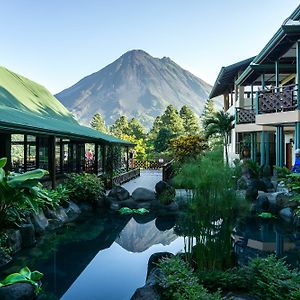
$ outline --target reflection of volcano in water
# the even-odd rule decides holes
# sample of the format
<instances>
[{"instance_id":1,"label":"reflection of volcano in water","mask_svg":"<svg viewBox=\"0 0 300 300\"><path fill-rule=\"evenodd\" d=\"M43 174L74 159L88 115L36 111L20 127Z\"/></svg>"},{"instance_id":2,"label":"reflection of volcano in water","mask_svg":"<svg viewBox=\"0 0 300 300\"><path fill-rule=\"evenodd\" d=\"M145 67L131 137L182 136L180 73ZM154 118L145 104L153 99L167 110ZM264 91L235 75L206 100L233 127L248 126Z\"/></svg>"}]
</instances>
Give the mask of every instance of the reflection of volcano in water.
<instances>
[{"instance_id":1,"label":"reflection of volcano in water","mask_svg":"<svg viewBox=\"0 0 300 300\"><path fill-rule=\"evenodd\" d=\"M164 231L163 232L158 230L155 224L155 220L152 221L145 224L139 224L132 218L127 224L122 231L119 237L114 241L117 243L123 248L131 252L142 252L154 245L159 244L168 245L178 237L174 233L173 229Z\"/></svg>"}]
</instances>

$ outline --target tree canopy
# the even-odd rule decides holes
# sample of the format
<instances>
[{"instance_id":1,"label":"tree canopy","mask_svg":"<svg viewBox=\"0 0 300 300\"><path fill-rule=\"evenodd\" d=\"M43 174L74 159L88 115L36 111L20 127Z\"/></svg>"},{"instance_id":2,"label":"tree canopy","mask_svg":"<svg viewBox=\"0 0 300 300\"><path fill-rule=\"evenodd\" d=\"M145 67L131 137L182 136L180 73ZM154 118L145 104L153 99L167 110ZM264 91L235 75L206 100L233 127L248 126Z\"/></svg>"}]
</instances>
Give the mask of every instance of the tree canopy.
<instances>
[{"instance_id":1,"label":"tree canopy","mask_svg":"<svg viewBox=\"0 0 300 300\"><path fill-rule=\"evenodd\" d=\"M100 113L97 112L92 118L91 122L90 123L91 127L95 129L96 130L106 133L107 132L107 128L105 124L105 122L103 118Z\"/></svg>"},{"instance_id":2,"label":"tree canopy","mask_svg":"<svg viewBox=\"0 0 300 300\"><path fill-rule=\"evenodd\" d=\"M195 114L188 106L184 105L181 109L179 114L183 122L183 126L184 128L185 134L189 135L193 135L199 133L200 130L199 123L197 116Z\"/></svg>"},{"instance_id":3,"label":"tree canopy","mask_svg":"<svg viewBox=\"0 0 300 300\"><path fill-rule=\"evenodd\" d=\"M162 114L161 119L162 125L161 123L161 128L165 128L169 130L172 134L176 134L179 135L184 133L184 131L183 120L181 119L179 114L177 110L171 105L168 105L163 115Z\"/></svg>"}]
</instances>

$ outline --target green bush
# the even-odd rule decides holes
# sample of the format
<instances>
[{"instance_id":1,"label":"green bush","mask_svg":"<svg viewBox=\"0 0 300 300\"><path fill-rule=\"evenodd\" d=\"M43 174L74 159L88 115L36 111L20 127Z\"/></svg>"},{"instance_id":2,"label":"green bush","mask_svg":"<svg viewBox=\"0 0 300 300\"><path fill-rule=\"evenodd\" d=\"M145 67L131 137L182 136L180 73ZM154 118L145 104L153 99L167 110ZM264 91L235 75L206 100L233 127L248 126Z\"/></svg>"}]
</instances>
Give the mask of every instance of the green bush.
<instances>
[{"instance_id":1,"label":"green bush","mask_svg":"<svg viewBox=\"0 0 300 300\"><path fill-rule=\"evenodd\" d=\"M78 202L86 202L93 203L98 200L103 199L105 195L105 191L103 181L94 174L82 173L80 174L70 174L67 179L65 183L66 188L69 190L69 199Z\"/></svg>"},{"instance_id":2,"label":"green bush","mask_svg":"<svg viewBox=\"0 0 300 300\"><path fill-rule=\"evenodd\" d=\"M199 284L197 278L192 271L187 263L178 256L175 256L170 258L164 258L159 261L158 266L162 271L162 276L160 280L159 284L162 289L162 294L164 299L173 300L220 300L221 298L219 292L212 294L209 293L203 286Z\"/></svg>"},{"instance_id":3,"label":"green bush","mask_svg":"<svg viewBox=\"0 0 300 300\"><path fill-rule=\"evenodd\" d=\"M68 190L66 186L60 184L54 189L48 190L47 192L48 196L52 199L52 207L54 208L62 204L64 204L68 202L69 200L70 191Z\"/></svg>"}]
</instances>

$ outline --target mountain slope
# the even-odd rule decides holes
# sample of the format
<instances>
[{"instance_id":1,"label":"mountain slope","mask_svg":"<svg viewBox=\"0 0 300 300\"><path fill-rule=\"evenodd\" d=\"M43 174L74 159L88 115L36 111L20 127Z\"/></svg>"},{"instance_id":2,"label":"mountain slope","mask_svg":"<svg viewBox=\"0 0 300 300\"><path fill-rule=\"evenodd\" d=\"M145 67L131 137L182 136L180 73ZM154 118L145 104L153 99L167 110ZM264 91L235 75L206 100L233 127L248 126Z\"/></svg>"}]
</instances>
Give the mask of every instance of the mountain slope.
<instances>
[{"instance_id":1,"label":"mountain slope","mask_svg":"<svg viewBox=\"0 0 300 300\"><path fill-rule=\"evenodd\" d=\"M153 57L141 50L133 50L126 53L109 65L99 71L84 78L74 85L69 88L64 90L56 95L59 100L78 117L81 122L89 124L92 117L96 112L100 112L103 116L107 124L112 124L119 115L125 115L130 118L134 117L138 118L141 122L149 128L152 124L154 118L158 115L162 114L167 105L171 104L179 110L183 105L187 105L200 116L211 89L210 85L182 68L170 59L165 57L161 59Z\"/></svg>"}]
</instances>

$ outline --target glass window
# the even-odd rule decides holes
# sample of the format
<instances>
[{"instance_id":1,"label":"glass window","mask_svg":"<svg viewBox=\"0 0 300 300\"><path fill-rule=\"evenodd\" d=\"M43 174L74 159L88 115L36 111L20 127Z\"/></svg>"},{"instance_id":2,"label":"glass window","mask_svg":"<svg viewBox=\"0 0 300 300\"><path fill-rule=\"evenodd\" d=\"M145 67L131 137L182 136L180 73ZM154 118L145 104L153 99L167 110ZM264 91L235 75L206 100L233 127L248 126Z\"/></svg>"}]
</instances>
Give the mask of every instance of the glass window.
<instances>
[{"instance_id":1,"label":"glass window","mask_svg":"<svg viewBox=\"0 0 300 300\"><path fill-rule=\"evenodd\" d=\"M26 146L27 144L27 156L26 169L27 171L31 170L36 169L36 138L35 136L27 135L26 139L27 141Z\"/></svg>"},{"instance_id":2,"label":"glass window","mask_svg":"<svg viewBox=\"0 0 300 300\"><path fill-rule=\"evenodd\" d=\"M41 168L47 170L48 170L48 138L42 137L39 140L39 168Z\"/></svg>"}]
</instances>

